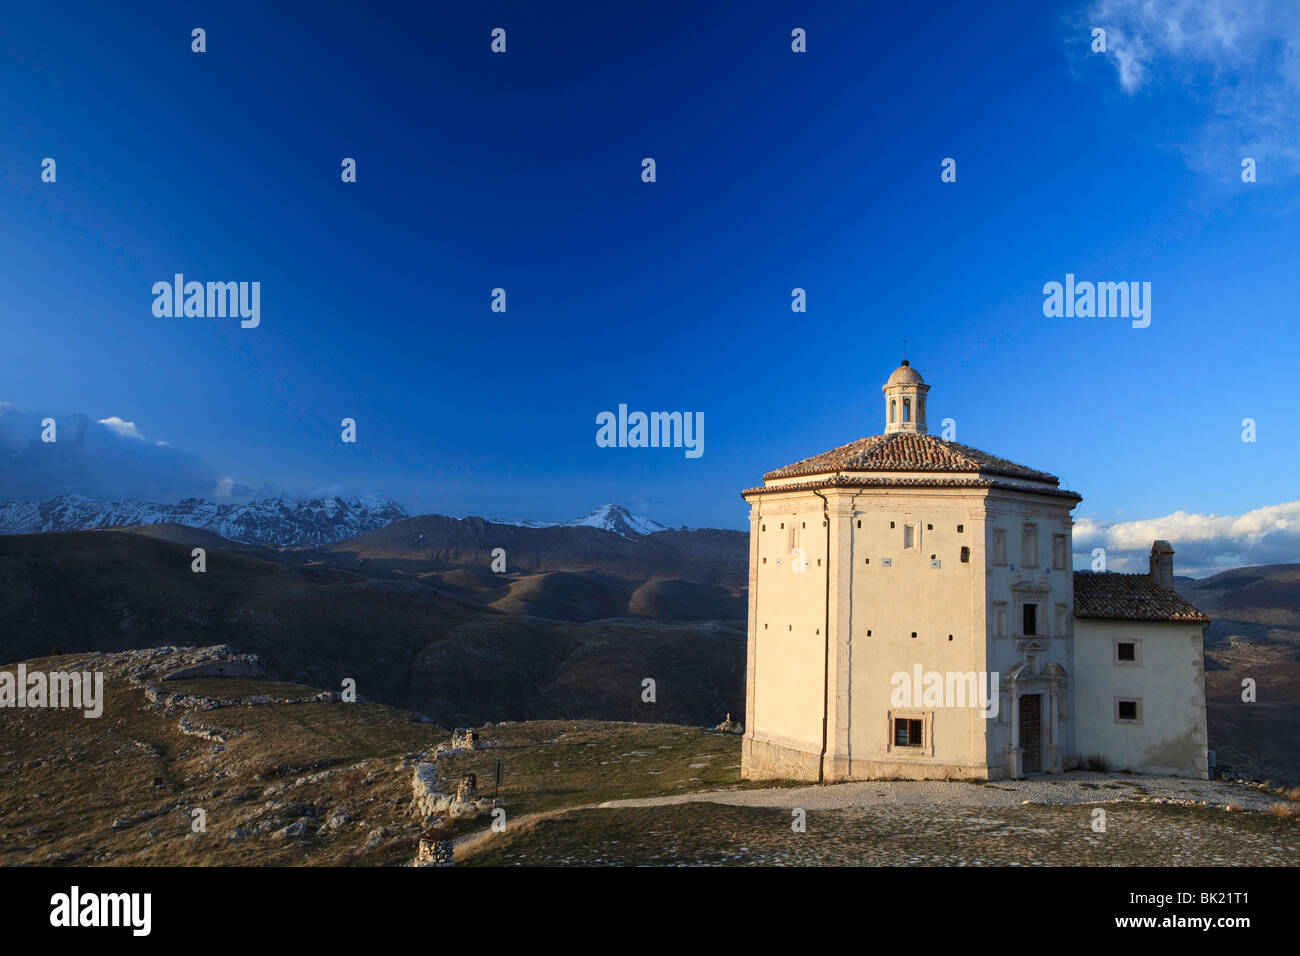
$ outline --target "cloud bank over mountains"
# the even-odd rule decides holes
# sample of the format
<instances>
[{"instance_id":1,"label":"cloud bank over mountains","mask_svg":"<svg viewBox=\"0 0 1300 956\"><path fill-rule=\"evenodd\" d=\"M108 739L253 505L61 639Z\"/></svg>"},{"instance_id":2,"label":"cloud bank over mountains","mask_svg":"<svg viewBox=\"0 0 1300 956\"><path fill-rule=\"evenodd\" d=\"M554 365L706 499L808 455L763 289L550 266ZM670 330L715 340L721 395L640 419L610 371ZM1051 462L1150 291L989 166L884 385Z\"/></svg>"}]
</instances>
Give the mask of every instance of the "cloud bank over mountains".
<instances>
[{"instance_id":1,"label":"cloud bank over mountains","mask_svg":"<svg viewBox=\"0 0 1300 956\"><path fill-rule=\"evenodd\" d=\"M1159 518L1110 523L1084 518L1077 520L1073 530L1073 549L1080 562L1090 562L1092 548L1106 549L1107 569L1118 571L1147 571L1150 545L1156 539L1169 540L1175 550L1175 574L1203 577L1233 567L1269 564L1300 563L1300 500L1256 509L1241 515L1191 514L1181 511ZM1089 563L1079 563L1080 568L1090 567Z\"/></svg>"},{"instance_id":2,"label":"cloud bank over mountains","mask_svg":"<svg viewBox=\"0 0 1300 956\"><path fill-rule=\"evenodd\" d=\"M147 438L134 423L114 416L94 422L84 414L53 415L23 411L8 403L0 403L0 500L39 501L67 493L105 500L132 497L145 500L168 501L186 497L213 497L218 488L219 474L198 456ZM42 420L53 417L56 426L54 442L42 442Z\"/></svg>"}]
</instances>

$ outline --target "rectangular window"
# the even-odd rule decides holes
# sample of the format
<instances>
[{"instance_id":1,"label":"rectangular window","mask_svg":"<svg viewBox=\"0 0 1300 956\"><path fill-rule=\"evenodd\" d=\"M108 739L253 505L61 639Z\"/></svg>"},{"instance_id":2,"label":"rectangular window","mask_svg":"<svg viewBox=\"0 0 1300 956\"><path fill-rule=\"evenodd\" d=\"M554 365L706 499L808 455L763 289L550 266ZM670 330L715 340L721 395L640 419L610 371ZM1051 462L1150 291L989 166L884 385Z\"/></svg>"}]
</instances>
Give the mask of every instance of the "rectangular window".
<instances>
[{"instance_id":1,"label":"rectangular window","mask_svg":"<svg viewBox=\"0 0 1300 956\"><path fill-rule=\"evenodd\" d=\"M1036 617L1037 605L1030 603L1023 604L1022 615L1022 634L1025 636L1032 636L1037 634L1037 621Z\"/></svg>"},{"instance_id":2,"label":"rectangular window","mask_svg":"<svg viewBox=\"0 0 1300 956\"><path fill-rule=\"evenodd\" d=\"M1140 640L1116 640L1114 644L1115 652L1115 663L1136 664L1141 664L1141 653Z\"/></svg>"},{"instance_id":3,"label":"rectangular window","mask_svg":"<svg viewBox=\"0 0 1300 956\"><path fill-rule=\"evenodd\" d=\"M895 718L895 746L906 747L923 747L923 719Z\"/></svg>"},{"instance_id":4,"label":"rectangular window","mask_svg":"<svg viewBox=\"0 0 1300 956\"><path fill-rule=\"evenodd\" d=\"M916 548L915 537L915 527L911 525L905 525L904 529L903 546L905 550L910 550Z\"/></svg>"},{"instance_id":5,"label":"rectangular window","mask_svg":"<svg viewBox=\"0 0 1300 956\"><path fill-rule=\"evenodd\" d=\"M996 566L1005 566L1007 563L1006 546L1006 534L1004 529L994 529L993 534L993 564Z\"/></svg>"},{"instance_id":6,"label":"rectangular window","mask_svg":"<svg viewBox=\"0 0 1300 956\"><path fill-rule=\"evenodd\" d=\"M1053 536L1053 564L1052 566L1054 570L1064 570L1067 566L1067 550L1066 535L1062 534L1057 534Z\"/></svg>"},{"instance_id":7,"label":"rectangular window","mask_svg":"<svg viewBox=\"0 0 1300 956\"><path fill-rule=\"evenodd\" d=\"M1024 524L1022 532L1022 551L1021 564L1026 567L1038 567L1037 539L1037 524Z\"/></svg>"},{"instance_id":8,"label":"rectangular window","mask_svg":"<svg viewBox=\"0 0 1300 956\"><path fill-rule=\"evenodd\" d=\"M1130 722L1135 723L1140 721L1141 717L1140 699L1118 699L1116 702L1116 719L1120 722Z\"/></svg>"},{"instance_id":9,"label":"rectangular window","mask_svg":"<svg viewBox=\"0 0 1300 956\"><path fill-rule=\"evenodd\" d=\"M960 559L961 563L969 563L970 557L970 550L968 546L963 546L960 551Z\"/></svg>"}]
</instances>

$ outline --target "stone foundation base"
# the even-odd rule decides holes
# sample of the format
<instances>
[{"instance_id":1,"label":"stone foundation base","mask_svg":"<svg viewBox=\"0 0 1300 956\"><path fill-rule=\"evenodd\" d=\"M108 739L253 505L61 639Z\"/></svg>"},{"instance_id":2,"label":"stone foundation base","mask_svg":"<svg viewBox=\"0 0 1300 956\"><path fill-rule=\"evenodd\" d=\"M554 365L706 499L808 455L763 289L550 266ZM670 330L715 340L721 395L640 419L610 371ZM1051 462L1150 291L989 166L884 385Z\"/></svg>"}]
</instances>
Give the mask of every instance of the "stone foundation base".
<instances>
[{"instance_id":1,"label":"stone foundation base","mask_svg":"<svg viewBox=\"0 0 1300 956\"><path fill-rule=\"evenodd\" d=\"M896 761L888 759L869 759L855 758L851 761L846 757L827 758L826 782L836 782L854 780L986 780L999 779L1006 776L1004 769L985 765L970 765L961 763L915 762Z\"/></svg>"},{"instance_id":2,"label":"stone foundation base","mask_svg":"<svg viewBox=\"0 0 1300 956\"><path fill-rule=\"evenodd\" d=\"M903 779L908 780L989 780L1006 778L1007 772L1004 766L892 760L876 758L855 758L851 761L845 756L826 756L824 783L857 780ZM747 735L742 739L741 777L750 780L792 780L817 782L822 765L820 754L756 738Z\"/></svg>"},{"instance_id":3,"label":"stone foundation base","mask_svg":"<svg viewBox=\"0 0 1300 956\"><path fill-rule=\"evenodd\" d=\"M804 751L755 738L747 734L742 738L741 769L741 778L752 780L794 780L815 782L819 779L820 753Z\"/></svg>"}]
</instances>

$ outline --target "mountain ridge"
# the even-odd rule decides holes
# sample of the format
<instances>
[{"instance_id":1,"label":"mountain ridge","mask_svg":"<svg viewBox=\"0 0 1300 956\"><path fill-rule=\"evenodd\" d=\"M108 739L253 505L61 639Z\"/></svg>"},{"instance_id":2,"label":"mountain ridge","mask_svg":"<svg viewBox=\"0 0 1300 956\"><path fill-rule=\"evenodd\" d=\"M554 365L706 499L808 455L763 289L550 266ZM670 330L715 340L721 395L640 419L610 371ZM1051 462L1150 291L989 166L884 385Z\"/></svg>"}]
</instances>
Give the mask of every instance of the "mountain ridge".
<instances>
[{"instance_id":1,"label":"mountain ridge","mask_svg":"<svg viewBox=\"0 0 1300 956\"><path fill-rule=\"evenodd\" d=\"M40 502L14 501L0 503L0 535L9 535L144 528L173 525L211 532L231 542L281 548L326 547L379 530L398 521L414 517L447 517L435 514L412 516L397 501L379 496L279 496L258 498L245 503L220 503L201 498L187 498L173 504L159 504L127 499L103 501L69 493ZM450 519L458 521L476 521L517 528L591 528L634 540L672 529L645 517L634 515L625 507L612 503L599 506L581 517L568 521L485 519L473 516Z\"/></svg>"},{"instance_id":2,"label":"mountain ridge","mask_svg":"<svg viewBox=\"0 0 1300 956\"><path fill-rule=\"evenodd\" d=\"M105 502L71 494L36 502L11 501L0 504L0 535L85 531L167 524L179 525L210 531L233 542L280 547L322 546L367 533L408 516L404 508L392 500L375 496L354 497L347 500L332 496L259 498L246 503L218 503L199 498L186 498L174 504L159 504L126 499Z\"/></svg>"},{"instance_id":3,"label":"mountain ridge","mask_svg":"<svg viewBox=\"0 0 1300 956\"><path fill-rule=\"evenodd\" d=\"M613 532L626 537L643 536L672 529L651 519L631 514L626 507L608 502L594 509L586 515L569 521L557 522L530 520L487 519L490 523L532 528L567 527L592 527ZM683 527L677 530L690 530Z\"/></svg>"}]
</instances>

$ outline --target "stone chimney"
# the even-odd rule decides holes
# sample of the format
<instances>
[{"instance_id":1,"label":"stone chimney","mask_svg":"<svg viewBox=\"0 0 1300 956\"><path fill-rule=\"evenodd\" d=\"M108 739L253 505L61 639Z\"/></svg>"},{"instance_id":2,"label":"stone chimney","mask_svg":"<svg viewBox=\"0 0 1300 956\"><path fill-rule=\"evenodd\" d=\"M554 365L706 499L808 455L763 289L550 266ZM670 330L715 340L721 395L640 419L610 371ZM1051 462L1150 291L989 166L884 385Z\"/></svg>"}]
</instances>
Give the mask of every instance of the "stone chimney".
<instances>
[{"instance_id":1,"label":"stone chimney","mask_svg":"<svg viewBox=\"0 0 1300 956\"><path fill-rule=\"evenodd\" d=\"M1162 540L1155 540L1152 546L1150 554L1150 577L1154 583L1163 588L1173 591L1173 557L1174 551L1168 541Z\"/></svg>"}]
</instances>

